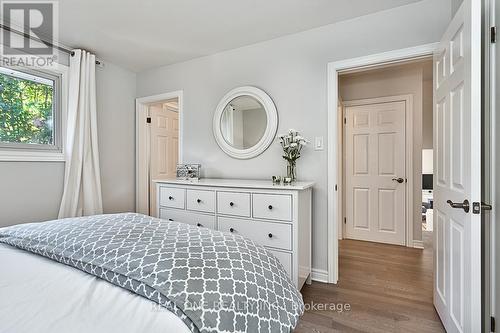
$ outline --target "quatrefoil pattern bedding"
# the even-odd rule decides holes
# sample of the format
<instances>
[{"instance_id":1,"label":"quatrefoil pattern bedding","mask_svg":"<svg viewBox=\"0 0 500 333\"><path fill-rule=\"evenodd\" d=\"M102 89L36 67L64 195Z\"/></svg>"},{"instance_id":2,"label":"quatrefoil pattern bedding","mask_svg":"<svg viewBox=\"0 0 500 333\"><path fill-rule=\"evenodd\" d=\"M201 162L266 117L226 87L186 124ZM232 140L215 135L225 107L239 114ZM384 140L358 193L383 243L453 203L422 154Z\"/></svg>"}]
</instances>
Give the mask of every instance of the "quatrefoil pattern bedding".
<instances>
[{"instance_id":1,"label":"quatrefoil pattern bedding","mask_svg":"<svg viewBox=\"0 0 500 333\"><path fill-rule=\"evenodd\" d=\"M171 311L184 321L193 332L289 332L295 327L304 308L302 297L277 259L263 247L242 237L180 223L166 221L135 213L124 213L57 220L47 222L18 225L0 229L0 242L49 258L84 271L144 297Z\"/></svg>"}]
</instances>

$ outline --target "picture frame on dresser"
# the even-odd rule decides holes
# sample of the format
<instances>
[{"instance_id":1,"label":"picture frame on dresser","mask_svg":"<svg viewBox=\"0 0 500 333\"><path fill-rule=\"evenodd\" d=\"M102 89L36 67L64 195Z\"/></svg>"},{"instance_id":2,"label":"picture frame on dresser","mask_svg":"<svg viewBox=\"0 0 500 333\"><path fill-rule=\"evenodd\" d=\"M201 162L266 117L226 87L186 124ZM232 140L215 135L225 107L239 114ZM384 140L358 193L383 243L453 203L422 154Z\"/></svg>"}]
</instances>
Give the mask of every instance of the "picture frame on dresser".
<instances>
[{"instance_id":1,"label":"picture frame on dresser","mask_svg":"<svg viewBox=\"0 0 500 333\"><path fill-rule=\"evenodd\" d=\"M312 190L315 183L309 182L296 182L291 185L275 185L271 181L249 180L212 179L202 179L196 183L183 180L161 180L155 181L157 188L157 216L163 219L185 223L197 226L236 234L249 238L262 245L278 258L299 290L305 283L311 283L311 233L312 211Z\"/></svg>"}]
</instances>

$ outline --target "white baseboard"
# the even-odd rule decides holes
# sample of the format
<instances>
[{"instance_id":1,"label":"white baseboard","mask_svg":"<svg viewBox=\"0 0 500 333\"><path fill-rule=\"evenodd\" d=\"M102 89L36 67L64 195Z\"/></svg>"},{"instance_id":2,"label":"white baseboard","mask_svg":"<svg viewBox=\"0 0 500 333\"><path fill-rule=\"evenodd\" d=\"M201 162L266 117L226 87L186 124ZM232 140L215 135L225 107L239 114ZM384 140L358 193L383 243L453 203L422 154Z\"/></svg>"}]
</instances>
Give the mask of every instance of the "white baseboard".
<instances>
[{"instance_id":1,"label":"white baseboard","mask_svg":"<svg viewBox=\"0 0 500 333\"><path fill-rule=\"evenodd\" d=\"M319 282L326 283L328 283L328 273L326 270L314 269L313 267L311 275L312 280Z\"/></svg>"},{"instance_id":2,"label":"white baseboard","mask_svg":"<svg viewBox=\"0 0 500 333\"><path fill-rule=\"evenodd\" d=\"M413 240L413 248L424 249L424 245L422 240Z\"/></svg>"}]
</instances>

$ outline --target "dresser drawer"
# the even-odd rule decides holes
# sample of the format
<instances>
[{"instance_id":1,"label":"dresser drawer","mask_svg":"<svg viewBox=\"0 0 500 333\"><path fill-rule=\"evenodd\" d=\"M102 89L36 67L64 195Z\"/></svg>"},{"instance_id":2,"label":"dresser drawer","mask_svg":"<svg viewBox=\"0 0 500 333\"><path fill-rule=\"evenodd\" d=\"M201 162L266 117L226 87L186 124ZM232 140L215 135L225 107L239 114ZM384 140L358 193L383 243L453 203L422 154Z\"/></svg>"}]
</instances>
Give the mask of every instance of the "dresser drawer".
<instances>
[{"instance_id":1,"label":"dresser drawer","mask_svg":"<svg viewBox=\"0 0 500 333\"><path fill-rule=\"evenodd\" d=\"M165 187L161 186L160 189L159 198L160 206L183 209L185 208L185 189L177 188Z\"/></svg>"},{"instance_id":2,"label":"dresser drawer","mask_svg":"<svg viewBox=\"0 0 500 333\"><path fill-rule=\"evenodd\" d=\"M290 221L292 220L292 201L291 195L281 194L257 194L253 194L253 217L257 218Z\"/></svg>"},{"instance_id":3,"label":"dresser drawer","mask_svg":"<svg viewBox=\"0 0 500 333\"><path fill-rule=\"evenodd\" d=\"M287 250L292 250L292 226L288 224L284 224L261 221L256 221L234 218L218 217L219 226L219 230L225 232L231 232L253 240L261 245Z\"/></svg>"},{"instance_id":4,"label":"dresser drawer","mask_svg":"<svg viewBox=\"0 0 500 333\"><path fill-rule=\"evenodd\" d=\"M186 199L187 200L186 205L188 210L199 211L204 212L215 213L215 192L207 190L192 190L188 189Z\"/></svg>"},{"instance_id":5,"label":"dresser drawer","mask_svg":"<svg viewBox=\"0 0 500 333\"><path fill-rule=\"evenodd\" d=\"M237 216L250 217L250 193L234 192L217 192L217 212L221 214L233 215Z\"/></svg>"},{"instance_id":6,"label":"dresser drawer","mask_svg":"<svg viewBox=\"0 0 500 333\"><path fill-rule=\"evenodd\" d=\"M280 262L284 267L289 276L292 277L292 255L291 253L281 252L282 251L269 250Z\"/></svg>"},{"instance_id":7,"label":"dresser drawer","mask_svg":"<svg viewBox=\"0 0 500 333\"><path fill-rule=\"evenodd\" d=\"M160 208L160 218L165 219L170 221L174 221L207 228L211 229L215 229L215 216L211 215L202 214L193 212Z\"/></svg>"}]
</instances>

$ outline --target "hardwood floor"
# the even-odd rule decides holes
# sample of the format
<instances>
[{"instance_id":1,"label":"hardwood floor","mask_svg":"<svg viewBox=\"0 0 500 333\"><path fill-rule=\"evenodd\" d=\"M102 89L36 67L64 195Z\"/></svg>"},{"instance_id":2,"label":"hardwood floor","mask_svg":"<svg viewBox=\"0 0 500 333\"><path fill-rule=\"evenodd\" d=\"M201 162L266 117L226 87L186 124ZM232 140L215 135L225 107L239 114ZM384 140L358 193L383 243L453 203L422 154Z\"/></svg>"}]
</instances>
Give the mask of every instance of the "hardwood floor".
<instances>
[{"instance_id":1,"label":"hardwood floor","mask_svg":"<svg viewBox=\"0 0 500 333\"><path fill-rule=\"evenodd\" d=\"M311 286L306 285L302 290L307 310L294 332L384 332L445 332L432 303L433 292L432 255L432 233L424 232L424 250L360 241L346 240L340 241L339 274L339 283L335 285L313 282ZM341 312L329 307L333 304L350 306L348 311L345 306Z\"/></svg>"}]
</instances>

